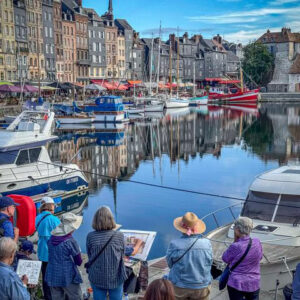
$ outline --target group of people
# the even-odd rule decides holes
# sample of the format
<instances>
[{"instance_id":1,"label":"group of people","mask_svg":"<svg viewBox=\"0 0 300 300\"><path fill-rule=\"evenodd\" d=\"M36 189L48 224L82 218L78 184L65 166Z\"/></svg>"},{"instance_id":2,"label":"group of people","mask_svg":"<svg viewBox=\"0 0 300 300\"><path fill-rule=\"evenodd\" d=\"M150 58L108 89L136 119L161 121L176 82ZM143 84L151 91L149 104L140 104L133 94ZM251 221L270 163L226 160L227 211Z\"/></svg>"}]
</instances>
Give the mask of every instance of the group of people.
<instances>
[{"instance_id":1,"label":"group of people","mask_svg":"<svg viewBox=\"0 0 300 300\"><path fill-rule=\"evenodd\" d=\"M170 271L164 278L154 280L148 287L144 296L144 300L152 300L209 299L212 279L211 272L213 257L212 247L210 241L202 236L206 229L206 224L193 213L189 212L183 216L176 218L173 223L175 228L182 233L180 237L170 242L167 252L166 258ZM55 204L52 198L44 197L41 203L40 212L36 218L36 229L38 233L38 242L37 255L42 264L42 275L44 299L70 299L79 300L83 298L81 288L82 278L78 268L82 263L81 251L79 245L72 235L80 226L82 222L82 217L69 213L64 214L60 219L54 215ZM92 223L93 231L88 234L86 240L86 248L88 256L88 261L85 265L95 300L106 300L108 295L110 300L122 300L124 283L127 277L124 261L125 251L124 237L122 232L116 230L117 226L111 211L108 207L101 207L96 211ZM229 267L236 266L230 274L227 286L229 298L233 300L259 300L260 282L260 262L263 256L263 251L259 239L249 237L253 226L252 220L246 217L241 217L234 222L234 241L223 254L222 259ZM19 230L13 227L10 218L14 215L16 203L10 197L0 197L0 263L0 299L25 300L30 300L28 279L26 274L20 279L12 266L16 266L16 259L29 259L34 250L31 242L23 240L19 252L17 248ZM294 285L294 300L299 299L300 288L296 278ZM300 274L300 266L296 269Z\"/></svg>"}]
</instances>

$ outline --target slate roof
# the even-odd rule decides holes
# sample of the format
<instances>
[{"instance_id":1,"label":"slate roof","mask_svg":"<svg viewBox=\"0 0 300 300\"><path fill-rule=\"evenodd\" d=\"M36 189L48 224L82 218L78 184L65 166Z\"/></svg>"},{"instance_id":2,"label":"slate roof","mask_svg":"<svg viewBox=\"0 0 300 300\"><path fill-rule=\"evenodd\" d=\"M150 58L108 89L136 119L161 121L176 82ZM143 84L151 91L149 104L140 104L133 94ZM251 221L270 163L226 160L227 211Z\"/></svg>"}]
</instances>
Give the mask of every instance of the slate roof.
<instances>
[{"instance_id":1,"label":"slate roof","mask_svg":"<svg viewBox=\"0 0 300 300\"><path fill-rule=\"evenodd\" d=\"M103 21L102 19L97 13L94 9L88 8L83 8L84 12L87 14L93 14L93 19L97 21Z\"/></svg>"},{"instance_id":2,"label":"slate roof","mask_svg":"<svg viewBox=\"0 0 300 300\"><path fill-rule=\"evenodd\" d=\"M297 54L292 66L291 66L289 74L300 74L300 54Z\"/></svg>"},{"instance_id":3,"label":"slate roof","mask_svg":"<svg viewBox=\"0 0 300 300\"><path fill-rule=\"evenodd\" d=\"M227 51L227 61L233 62L237 61L235 62L239 62L239 57L235 55L232 51Z\"/></svg>"},{"instance_id":4,"label":"slate roof","mask_svg":"<svg viewBox=\"0 0 300 300\"><path fill-rule=\"evenodd\" d=\"M300 33L292 33L290 29L286 28L282 28L281 32L272 32L268 31L259 38L258 41L264 43L282 43L293 42L300 43Z\"/></svg>"},{"instance_id":5,"label":"slate roof","mask_svg":"<svg viewBox=\"0 0 300 300\"><path fill-rule=\"evenodd\" d=\"M123 19L115 19L115 22L116 26L120 28L121 29L125 30L125 29L129 30L133 30L133 29L129 23L128 24L127 20Z\"/></svg>"}]
</instances>

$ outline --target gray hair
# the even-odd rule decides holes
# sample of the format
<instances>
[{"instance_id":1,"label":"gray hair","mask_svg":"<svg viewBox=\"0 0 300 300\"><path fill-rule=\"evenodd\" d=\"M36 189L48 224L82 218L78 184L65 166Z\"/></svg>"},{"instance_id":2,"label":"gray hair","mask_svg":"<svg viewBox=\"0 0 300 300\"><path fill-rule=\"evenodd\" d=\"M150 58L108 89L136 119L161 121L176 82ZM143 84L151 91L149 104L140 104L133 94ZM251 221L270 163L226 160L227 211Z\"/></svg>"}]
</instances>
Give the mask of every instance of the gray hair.
<instances>
[{"instance_id":1,"label":"gray hair","mask_svg":"<svg viewBox=\"0 0 300 300\"><path fill-rule=\"evenodd\" d=\"M8 237L2 237L0 240L0 261L4 260L5 259L10 258L17 250L17 246L16 242L12 239Z\"/></svg>"},{"instance_id":2,"label":"gray hair","mask_svg":"<svg viewBox=\"0 0 300 300\"><path fill-rule=\"evenodd\" d=\"M252 219L251 219L247 217L239 217L234 223L234 229L238 229L241 234L246 235L250 235L251 232L253 228L253 223Z\"/></svg>"},{"instance_id":3,"label":"gray hair","mask_svg":"<svg viewBox=\"0 0 300 300\"><path fill-rule=\"evenodd\" d=\"M113 216L111 211L109 207L104 206L97 210L97 211L94 216L92 226L94 230L98 231L107 230L111 230L117 227Z\"/></svg>"}]
</instances>

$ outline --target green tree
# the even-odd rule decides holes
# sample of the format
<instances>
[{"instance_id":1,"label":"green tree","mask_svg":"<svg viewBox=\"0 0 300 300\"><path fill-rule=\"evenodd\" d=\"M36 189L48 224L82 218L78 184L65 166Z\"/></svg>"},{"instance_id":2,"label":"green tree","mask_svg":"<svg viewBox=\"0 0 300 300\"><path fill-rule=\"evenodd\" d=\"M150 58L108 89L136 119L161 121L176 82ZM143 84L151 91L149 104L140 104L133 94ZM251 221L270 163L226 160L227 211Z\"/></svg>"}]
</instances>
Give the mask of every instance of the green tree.
<instances>
[{"instance_id":1,"label":"green tree","mask_svg":"<svg viewBox=\"0 0 300 300\"><path fill-rule=\"evenodd\" d=\"M265 86L271 81L274 69L274 61L275 59L273 54L269 52L267 47L263 44L259 42L253 42L244 47L243 51L244 53L244 57L242 63L242 68L246 74L245 81L248 85L250 83L251 79L260 86Z\"/></svg>"}]
</instances>

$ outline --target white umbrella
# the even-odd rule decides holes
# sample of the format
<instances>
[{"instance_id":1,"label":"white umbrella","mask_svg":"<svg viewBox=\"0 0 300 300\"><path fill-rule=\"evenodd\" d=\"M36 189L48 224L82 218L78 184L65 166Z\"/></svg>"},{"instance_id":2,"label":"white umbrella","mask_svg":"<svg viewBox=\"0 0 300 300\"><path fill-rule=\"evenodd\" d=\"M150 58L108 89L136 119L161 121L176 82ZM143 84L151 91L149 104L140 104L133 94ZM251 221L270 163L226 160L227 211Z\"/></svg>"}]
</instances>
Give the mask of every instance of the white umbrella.
<instances>
[{"instance_id":1,"label":"white umbrella","mask_svg":"<svg viewBox=\"0 0 300 300\"><path fill-rule=\"evenodd\" d=\"M93 90L102 91L106 90L106 88L100 85L94 84L88 84L90 85L86 85L85 88L87 90Z\"/></svg>"}]
</instances>

